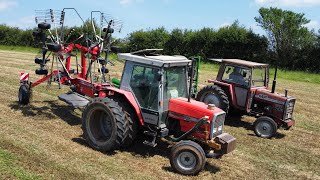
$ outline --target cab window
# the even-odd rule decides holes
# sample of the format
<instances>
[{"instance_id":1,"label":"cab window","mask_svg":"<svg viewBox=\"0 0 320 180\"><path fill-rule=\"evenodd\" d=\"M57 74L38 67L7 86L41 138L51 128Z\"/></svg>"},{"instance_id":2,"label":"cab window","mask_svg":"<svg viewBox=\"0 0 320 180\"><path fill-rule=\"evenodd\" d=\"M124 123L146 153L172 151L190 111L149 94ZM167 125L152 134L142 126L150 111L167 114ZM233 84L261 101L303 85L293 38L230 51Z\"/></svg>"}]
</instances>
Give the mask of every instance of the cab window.
<instances>
[{"instance_id":1,"label":"cab window","mask_svg":"<svg viewBox=\"0 0 320 180\"><path fill-rule=\"evenodd\" d=\"M147 67L136 65L133 69L130 81L130 85L132 90L138 101L141 107L144 108L152 110L158 110L158 96L159 88L158 73L159 69L155 68Z\"/></svg>"},{"instance_id":2,"label":"cab window","mask_svg":"<svg viewBox=\"0 0 320 180\"><path fill-rule=\"evenodd\" d=\"M253 69L252 78L252 86L259 87L265 86L266 84L266 69L264 68L258 68L258 67Z\"/></svg>"},{"instance_id":3,"label":"cab window","mask_svg":"<svg viewBox=\"0 0 320 180\"><path fill-rule=\"evenodd\" d=\"M226 65L225 68L224 73L222 79L222 80L233 83L245 86L249 86L249 82L251 71L250 73L250 69L243 67L238 66Z\"/></svg>"}]
</instances>

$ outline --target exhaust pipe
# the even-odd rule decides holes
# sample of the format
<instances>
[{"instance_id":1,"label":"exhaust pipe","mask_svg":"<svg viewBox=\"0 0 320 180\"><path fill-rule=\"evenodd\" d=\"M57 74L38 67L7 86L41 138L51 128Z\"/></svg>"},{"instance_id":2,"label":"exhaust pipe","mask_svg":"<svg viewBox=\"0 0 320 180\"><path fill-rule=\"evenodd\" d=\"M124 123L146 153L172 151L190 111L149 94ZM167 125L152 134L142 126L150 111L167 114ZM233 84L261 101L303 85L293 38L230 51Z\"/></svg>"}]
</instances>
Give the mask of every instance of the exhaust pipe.
<instances>
[{"instance_id":1,"label":"exhaust pipe","mask_svg":"<svg viewBox=\"0 0 320 180\"><path fill-rule=\"evenodd\" d=\"M277 61L275 71L274 78L272 85L272 91L270 92L275 93L276 83L276 79L278 66L278 62ZM280 60L276 60L278 61Z\"/></svg>"}]
</instances>

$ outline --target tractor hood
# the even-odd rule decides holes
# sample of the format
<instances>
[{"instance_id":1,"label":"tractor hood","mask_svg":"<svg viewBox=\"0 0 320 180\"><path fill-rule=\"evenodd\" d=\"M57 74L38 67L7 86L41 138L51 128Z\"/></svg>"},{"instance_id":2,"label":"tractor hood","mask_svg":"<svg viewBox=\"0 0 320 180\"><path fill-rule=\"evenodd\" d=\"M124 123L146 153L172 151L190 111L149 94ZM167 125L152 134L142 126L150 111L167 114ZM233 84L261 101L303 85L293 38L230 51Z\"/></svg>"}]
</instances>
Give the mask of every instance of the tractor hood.
<instances>
[{"instance_id":1,"label":"tractor hood","mask_svg":"<svg viewBox=\"0 0 320 180\"><path fill-rule=\"evenodd\" d=\"M265 89L257 89L255 94L255 98L262 100L260 101L272 102L278 104L284 105L288 99L294 99L293 97L289 96L286 97L284 94L277 93L273 93L269 90Z\"/></svg>"},{"instance_id":2,"label":"tractor hood","mask_svg":"<svg viewBox=\"0 0 320 180\"><path fill-rule=\"evenodd\" d=\"M214 115L215 114L223 112L221 113L225 112L217 107L215 107L211 110L212 109L208 109L208 105L205 104L205 103L192 100L189 103L187 98L171 98L169 102L169 111L172 115L172 113L182 115L186 118L189 117L190 119L190 121L194 121L197 119L204 118L202 117L207 116L209 117L209 121L211 121Z\"/></svg>"}]
</instances>

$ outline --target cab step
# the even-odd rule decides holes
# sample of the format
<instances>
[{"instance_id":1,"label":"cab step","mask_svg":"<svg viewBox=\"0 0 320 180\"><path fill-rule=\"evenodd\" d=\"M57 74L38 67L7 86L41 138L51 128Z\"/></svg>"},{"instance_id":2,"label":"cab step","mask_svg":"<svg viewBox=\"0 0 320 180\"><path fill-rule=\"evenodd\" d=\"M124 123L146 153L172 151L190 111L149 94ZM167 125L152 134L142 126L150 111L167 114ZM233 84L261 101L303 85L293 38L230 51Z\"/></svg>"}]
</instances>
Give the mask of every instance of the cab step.
<instances>
[{"instance_id":1,"label":"cab step","mask_svg":"<svg viewBox=\"0 0 320 180\"><path fill-rule=\"evenodd\" d=\"M89 102L90 100L87 98L77 93L73 92L69 92L69 93L62 94L58 96L59 99L69 104L75 108L78 108L86 106Z\"/></svg>"},{"instance_id":2,"label":"cab step","mask_svg":"<svg viewBox=\"0 0 320 180\"><path fill-rule=\"evenodd\" d=\"M146 138L149 140L146 140L142 143L145 145L147 145L153 147L157 146L156 140L157 136L157 132L151 131L144 131L143 133L147 136L149 136L149 138Z\"/></svg>"}]
</instances>

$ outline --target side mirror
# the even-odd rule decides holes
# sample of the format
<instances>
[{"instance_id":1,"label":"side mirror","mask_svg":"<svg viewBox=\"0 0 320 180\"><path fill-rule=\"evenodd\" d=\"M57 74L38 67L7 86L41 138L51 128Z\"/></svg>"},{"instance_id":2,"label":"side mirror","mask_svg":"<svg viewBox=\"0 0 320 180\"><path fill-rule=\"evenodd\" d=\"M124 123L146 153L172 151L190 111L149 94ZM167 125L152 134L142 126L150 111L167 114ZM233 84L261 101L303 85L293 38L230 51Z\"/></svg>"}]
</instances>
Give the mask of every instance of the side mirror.
<instances>
[{"instance_id":1,"label":"side mirror","mask_svg":"<svg viewBox=\"0 0 320 180\"><path fill-rule=\"evenodd\" d=\"M162 73L163 72L159 71L157 73L157 81L161 81L162 77Z\"/></svg>"},{"instance_id":2,"label":"side mirror","mask_svg":"<svg viewBox=\"0 0 320 180\"><path fill-rule=\"evenodd\" d=\"M226 72L228 75L231 69L229 66Z\"/></svg>"},{"instance_id":3,"label":"side mirror","mask_svg":"<svg viewBox=\"0 0 320 180\"><path fill-rule=\"evenodd\" d=\"M243 71L243 72L242 76L245 77L247 76L247 71Z\"/></svg>"}]
</instances>

